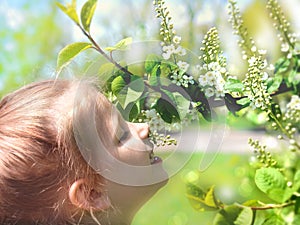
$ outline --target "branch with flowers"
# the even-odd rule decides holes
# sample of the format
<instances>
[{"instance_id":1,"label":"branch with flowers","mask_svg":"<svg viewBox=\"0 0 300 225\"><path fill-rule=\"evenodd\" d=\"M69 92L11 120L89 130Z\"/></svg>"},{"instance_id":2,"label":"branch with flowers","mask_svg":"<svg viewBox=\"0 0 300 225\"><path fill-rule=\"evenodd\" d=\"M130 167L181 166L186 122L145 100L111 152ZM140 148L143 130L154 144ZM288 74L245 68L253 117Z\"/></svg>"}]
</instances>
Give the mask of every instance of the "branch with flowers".
<instances>
[{"instance_id":1,"label":"branch with flowers","mask_svg":"<svg viewBox=\"0 0 300 225\"><path fill-rule=\"evenodd\" d=\"M285 153L286 157L270 153L265 146L258 141L249 139L249 145L253 147L256 160L252 165L255 174L253 178L256 185L272 202L264 203L258 199L251 200L241 204L239 203L228 205L218 200L213 187L204 192L197 184L191 182L187 184L187 196L194 208L199 211L216 211L216 216L213 224L238 224L242 225L265 224L284 224L287 215L294 225L300 223L300 164L298 159L300 150L299 126L300 114L300 61L299 42L277 0L267 0L266 6L274 23L274 28L277 32L281 47L282 55L274 65L268 62L266 50L258 48L244 24L241 13L235 0L228 0L229 17L234 33L238 38L238 44L241 50L242 58L247 62L248 68L246 74L240 79L228 72L226 58L223 54L218 29L214 27L208 30L203 40L198 59L191 64L185 57L188 51L181 46L181 38L174 29L171 17L164 0L153 0L156 16L160 21L161 55L149 54L143 61L143 66L138 73L131 71L130 65L124 65L113 58L113 52L124 51L132 43L132 38L125 38L113 46L104 48L96 42L90 30L90 26L98 0L88 0L83 6L78 17L75 0L69 4L65 6L58 3L59 8L72 19L87 38L88 42L73 43L62 49L58 56L57 69L59 73L76 55L88 49L94 49L110 62L104 67L111 75L106 81L103 87L104 94L114 103L127 121L146 122L150 125L152 141L158 146L176 144L176 140L167 135L165 131L174 131L184 124L195 122L199 116L209 121L217 119L215 108L225 106L231 114L243 116L240 112L246 109L265 116L265 128L277 135L279 140L287 142L289 146ZM284 104L282 96L284 100L288 99L288 103Z\"/></svg>"}]
</instances>

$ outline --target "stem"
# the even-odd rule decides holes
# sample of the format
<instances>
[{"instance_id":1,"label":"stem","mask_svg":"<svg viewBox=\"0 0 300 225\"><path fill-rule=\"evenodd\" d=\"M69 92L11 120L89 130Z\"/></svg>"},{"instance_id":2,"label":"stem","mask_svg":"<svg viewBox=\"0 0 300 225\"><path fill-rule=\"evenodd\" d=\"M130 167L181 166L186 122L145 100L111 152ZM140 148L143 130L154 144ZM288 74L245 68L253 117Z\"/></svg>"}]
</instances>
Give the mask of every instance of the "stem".
<instances>
[{"instance_id":1,"label":"stem","mask_svg":"<svg viewBox=\"0 0 300 225\"><path fill-rule=\"evenodd\" d=\"M251 225L254 225L256 217L256 215L257 211L255 210L253 210L253 215L251 223Z\"/></svg>"},{"instance_id":2,"label":"stem","mask_svg":"<svg viewBox=\"0 0 300 225\"><path fill-rule=\"evenodd\" d=\"M279 208L283 208L291 206L295 204L295 201L290 201L292 202L289 202L281 204L268 204L261 206L251 206L250 208L253 210L266 210ZM238 203L235 203L236 206L243 208L247 207L249 206L245 206Z\"/></svg>"},{"instance_id":3,"label":"stem","mask_svg":"<svg viewBox=\"0 0 300 225\"><path fill-rule=\"evenodd\" d=\"M123 67L112 58L112 55L107 55L97 43L92 37L89 33L88 33L78 24L77 24L85 36L90 40L94 47L93 48L103 56L110 62L116 66L119 69L125 73L130 75L134 75L132 73L125 68Z\"/></svg>"}]
</instances>

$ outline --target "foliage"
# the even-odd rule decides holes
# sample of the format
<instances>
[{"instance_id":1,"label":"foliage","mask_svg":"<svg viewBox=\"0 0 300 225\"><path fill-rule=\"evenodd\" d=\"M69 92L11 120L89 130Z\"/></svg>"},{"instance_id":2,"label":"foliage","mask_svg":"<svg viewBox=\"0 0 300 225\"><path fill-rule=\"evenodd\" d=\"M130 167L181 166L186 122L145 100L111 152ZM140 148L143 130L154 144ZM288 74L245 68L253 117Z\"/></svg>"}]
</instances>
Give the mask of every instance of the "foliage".
<instances>
[{"instance_id":1,"label":"foliage","mask_svg":"<svg viewBox=\"0 0 300 225\"><path fill-rule=\"evenodd\" d=\"M300 176L298 159L300 148L299 138L300 90L300 55L296 35L292 33L290 26L277 0L268 0L266 5L274 22L274 27L277 31L281 46L282 55L273 66L267 60L267 52L257 47L244 24L240 11L235 0L228 0L229 20L238 39L238 44L241 48L242 56L249 67L243 79L239 79L228 72L226 58L224 57L217 28L209 29L203 40L198 59L189 64L185 57L188 51L181 46L181 37L177 35L170 14L163 0L153 0L157 18L161 21L160 31L161 39L161 55L149 54L143 61L138 71L132 69L132 65L127 65L114 59L113 53L126 50L130 45L133 39L129 37L118 42L115 46L103 48L97 43L92 35L90 27L96 5L96 0L89 0L83 5L79 18L76 7L76 1L74 0L66 6L57 3L63 12L69 16L88 39L88 43L74 43L67 46L59 53L57 67L58 74L78 54L87 49L94 49L109 61L109 65L103 65L102 74L112 74L103 84L104 92L117 107L127 120L138 122L144 121L149 123L153 142L158 145L172 144L177 142L169 136L161 134L166 130L171 131L188 122L194 122L197 118L202 117L209 121L217 119L216 107L225 106L229 112L235 115L246 108L256 114L264 114L266 118L265 124L267 129L278 135L278 139L288 143L288 150L283 149L285 157L266 151L268 146L264 146L257 141L250 139L249 143L254 149L257 160L251 165L254 172L253 180L256 186L265 196L269 203L265 203L260 199L251 200L244 203L227 204L218 199L214 185L205 192L197 183L187 182L187 197L195 209L199 211L215 211L216 215L213 224L241 224L245 225L262 224L284 224L287 219L293 224L297 224L300 216L299 208L300 198ZM286 105L278 95L283 95L289 100Z\"/></svg>"}]
</instances>

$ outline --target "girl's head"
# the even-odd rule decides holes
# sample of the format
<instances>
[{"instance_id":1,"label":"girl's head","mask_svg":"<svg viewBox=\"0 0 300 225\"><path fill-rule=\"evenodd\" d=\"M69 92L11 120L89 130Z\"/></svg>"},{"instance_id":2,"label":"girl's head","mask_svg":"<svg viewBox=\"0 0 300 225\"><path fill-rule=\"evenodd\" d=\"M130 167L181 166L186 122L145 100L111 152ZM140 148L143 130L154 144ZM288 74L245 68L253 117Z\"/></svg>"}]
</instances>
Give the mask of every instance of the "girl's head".
<instances>
[{"instance_id":1,"label":"girl's head","mask_svg":"<svg viewBox=\"0 0 300 225\"><path fill-rule=\"evenodd\" d=\"M154 165L152 147L148 140L148 126L144 124L136 124L125 122L110 102L100 93L92 82L84 81L53 80L34 83L4 97L0 103L0 222L9 224L13 223L28 224L36 223L43 224L62 224L82 222L84 225L96 220L102 224L128 224L137 209L165 183L166 175L159 162Z\"/></svg>"}]
</instances>

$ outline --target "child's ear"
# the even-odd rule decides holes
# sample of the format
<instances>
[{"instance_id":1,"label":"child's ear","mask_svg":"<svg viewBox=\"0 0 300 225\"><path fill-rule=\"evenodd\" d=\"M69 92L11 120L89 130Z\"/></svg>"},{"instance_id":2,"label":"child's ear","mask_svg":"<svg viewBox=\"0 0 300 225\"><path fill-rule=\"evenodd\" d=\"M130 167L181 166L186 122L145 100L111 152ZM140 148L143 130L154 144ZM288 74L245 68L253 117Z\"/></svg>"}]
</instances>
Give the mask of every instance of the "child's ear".
<instances>
[{"instance_id":1,"label":"child's ear","mask_svg":"<svg viewBox=\"0 0 300 225\"><path fill-rule=\"evenodd\" d=\"M105 192L100 192L95 189L88 188L87 181L86 179L81 179L76 181L75 181L71 186L69 190L69 198L72 204L79 208L81 208L87 210L93 209L102 211L107 209L110 208L111 204L110 200Z\"/></svg>"}]
</instances>

